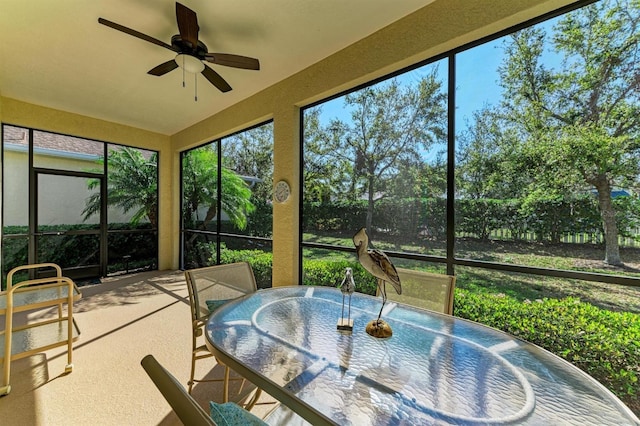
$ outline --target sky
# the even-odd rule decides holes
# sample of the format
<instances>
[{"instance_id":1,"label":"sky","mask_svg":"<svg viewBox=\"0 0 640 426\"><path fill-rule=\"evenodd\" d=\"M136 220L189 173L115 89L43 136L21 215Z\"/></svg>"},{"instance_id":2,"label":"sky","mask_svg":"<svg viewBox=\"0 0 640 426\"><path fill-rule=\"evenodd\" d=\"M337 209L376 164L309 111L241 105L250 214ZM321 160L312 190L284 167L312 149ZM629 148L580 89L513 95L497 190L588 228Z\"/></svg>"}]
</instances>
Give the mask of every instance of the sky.
<instances>
[{"instance_id":1,"label":"sky","mask_svg":"<svg viewBox=\"0 0 640 426\"><path fill-rule=\"evenodd\" d=\"M470 116L473 111L479 109L486 102L497 102L501 96L498 80L497 69L503 58L500 39L457 54L456 78L457 82L456 105L458 112L462 117ZM422 75L425 75L436 65L441 79L445 83L447 79L448 60L444 59L409 72L396 78L406 82L418 81ZM343 96L322 104L322 118L323 124L327 124L332 117L345 117L345 111L343 105Z\"/></svg>"},{"instance_id":2,"label":"sky","mask_svg":"<svg viewBox=\"0 0 640 426\"><path fill-rule=\"evenodd\" d=\"M504 37L461 52L456 55L456 134L465 129L467 121L471 121L473 112L490 105L497 105L502 97L502 89L499 85L498 68L501 64L504 57L503 46ZM438 61L396 77L407 84L419 81L421 76L431 71L435 65L438 69L438 73L446 91L448 71L448 59ZM323 103L320 119L323 125L328 125L330 120L337 117L344 121L350 121L349 111L343 106L343 96L333 100ZM425 160L429 161L435 157L437 151L441 150L446 146L440 145L425 153ZM557 18L538 25L544 25L548 30L556 22ZM547 65L553 66L559 58L546 60ZM553 54L547 57L552 58Z\"/></svg>"},{"instance_id":3,"label":"sky","mask_svg":"<svg viewBox=\"0 0 640 426\"><path fill-rule=\"evenodd\" d=\"M473 112L481 108L486 104L497 104L502 96L498 81L497 69L503 57L502 50L497 47L501 45L500 40L468 50L457 55L456 60L456 108L457 132L464 128L465 117L471 119ZM448 60L444 59L414 70L397 77L408 84L419 81L421 77L432 71L433 67L437 67L437 72L446 89L448 69ZM320 119L323 125L327 126L331 119L338 118L344 121L349 121L349 112L343 105L343 96L322 104L322 112ZM426 160L434 159L438 151L442 150L446 146L438 144L425 154Z\"/></svg>"},{"instance_id":4,"label":"sky","mask_svg":"<svg viewBox=\"0 0 640 426\"><path fill-rule=\"evenodd\" d=\"M486 104L497 104L501 97L501 90L498 84L498 76L497 69L501 62L503 56L499 41L495 41L458 54L456 58L456 81L457 85L456 96L456 115L458 132L464 127L464 117L471 118L473 112L481 108ZM414 70L397 77L408 84L419 81L422 76L428 74L435 66L446 91L446 85L448 70L448 60L444 59ZM348 121L350 117L349 112L343 105L343 96L322 104L322 112L320 119L323 125L328 125L331 119L338 118L344 121ZM426 157L435 156L435 151L443 149L440 145L432 150Z\"/></svg>"}]
</instances>

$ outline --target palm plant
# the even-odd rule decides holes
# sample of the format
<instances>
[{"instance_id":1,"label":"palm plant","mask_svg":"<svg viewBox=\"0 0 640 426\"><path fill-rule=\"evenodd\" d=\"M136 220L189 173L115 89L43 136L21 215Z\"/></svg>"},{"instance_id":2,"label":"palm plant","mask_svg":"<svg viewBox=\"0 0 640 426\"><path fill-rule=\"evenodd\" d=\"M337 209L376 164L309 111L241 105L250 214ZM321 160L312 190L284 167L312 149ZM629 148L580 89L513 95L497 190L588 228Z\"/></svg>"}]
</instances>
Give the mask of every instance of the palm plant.
<instances>
[{"instance_id":1,"label":"palm plant","mask_svg":"<svg viewBox=\"0 0 640 426\"><path fill-rule=\"evenodd\" d=\"M120 207L125 213L134 210L130 223L135 224L146 218L153 228L157 227L158 200L157 193L157 153L146 156L138 149L126 147L110 151L108 158L108 172L107 205ZM199 222L201 228L206 229L209 224L217 215L218 162L216 153L208 147L191 150L184 157L183 193L185 223L195 224ZM231 223L239 229L244 229L247 224L247 215L255 210L255 206L250 202L251 192L244 180L233 171L223 167L221 171L221 207ZM83 214L84 221L100 211L101 197L99 192L95 192L87 198ZM89 190L94 190L99 187L100 179L90 179L88 185ZM203 219L198 216L199 210L206 209ZM101 158L97 163L103 165L105 161Z\"/></svg>"},{"instance_id":2,"label":"palm plant","mask_svg":"<svg viewBox=\"0 0 640 426\"><path fill-rule=\"evenodd\" d=\"M143 219L147 219L153 228L157 228L158 206L157 152L145 157L142 151L129 147L124 147L110 151L108 156L107 205L120 207L126 213L133 210L133 214L130 220L131 224L137 224ZM87 220L90 216L99 212L101 207L101 192L94 192L87 198L83 212L83 219ZM94 190L100 186L100 179L90 179L88 183L88 190ZM98 164L103 165L105 159L99 158Z\"/></svg>"},{"instance_id":3,"label":"palm plant","mask_svg":"<svg viewBox=\"0 0 640 426\"><path fill-rule=\"evenodd\" d=\"M184 157L183 172L183 208L184 222L194 225L201 221L201 228L206 229L210 222L218 215L218 162L216 153L209 146L189 151ZM221 167L221 209L226 215L231 223L239 229L244 229L247 224L247 215L255 210L254 204L250 201L251 191L244 180L229 168ZM207 208L203 218L198 217L200 208Z\"/></svg>"}]
</instances>

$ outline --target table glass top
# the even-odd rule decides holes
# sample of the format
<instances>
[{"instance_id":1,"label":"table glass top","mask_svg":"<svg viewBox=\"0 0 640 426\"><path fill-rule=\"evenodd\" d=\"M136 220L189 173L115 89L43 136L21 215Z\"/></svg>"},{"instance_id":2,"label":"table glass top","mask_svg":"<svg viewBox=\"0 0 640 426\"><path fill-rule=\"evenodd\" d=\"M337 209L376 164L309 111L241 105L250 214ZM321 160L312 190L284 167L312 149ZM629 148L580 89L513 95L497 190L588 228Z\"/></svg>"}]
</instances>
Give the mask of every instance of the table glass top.
<instances>
[{"instance_id":1,"label":"table glass top","mask_svg":"<svg viewBox=\"0 0 640 426\"><path fill-rule=\"evenodd\" d=\"M39 304L57 300L64 301L68 298L69 286L69 282L62 282L53 286L28 286L17 289L13 295L14 310L18 311L23 307L30 305ZM0 293L0 313L4 313L7 308L7 291ZM72 284L72 295L75 300L79 299L80 293L76 286Z\"/></svg>"},{"instance_id":2,"label":"table glass top","mask_svg":"<svg viewBox=\"0 0 640 426\"><path fill-rule=\"evenodd\" d=\"M283 394L305 402L337 424L510 424L640 424L631 411L603 386L568 362L536 346L517 339L505 333L465 320L405 306L388 303L383 318L393 327L393 337L382 340L367 335L364 330L366 323L378 315L381 299L355 293L351 299L351 317L354 321L353 335L340 334L335 328L342 311L342 292L332 288L298 286L263 290L230 303L212 315L207 326L207 338L214 348L226 354L255 374L254 379L264 378L280 386Z\"/></svg>"}]
</instances>

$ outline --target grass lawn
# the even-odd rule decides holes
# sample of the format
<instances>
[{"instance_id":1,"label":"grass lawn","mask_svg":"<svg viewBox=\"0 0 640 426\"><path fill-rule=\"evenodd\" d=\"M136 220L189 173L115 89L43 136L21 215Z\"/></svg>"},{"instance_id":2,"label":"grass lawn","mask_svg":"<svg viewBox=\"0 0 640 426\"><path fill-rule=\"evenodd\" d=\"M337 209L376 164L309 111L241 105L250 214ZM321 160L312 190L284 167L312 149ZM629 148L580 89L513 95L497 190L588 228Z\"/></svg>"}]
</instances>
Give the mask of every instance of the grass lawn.
<instances>
[{"instance_id":1,"label":"grass lawn","mask_svg":"<svg viewBox=\"0 0 640 426\"><path fill-rule=\"evenodd\" d=\"M456 266L457 286L474 291L509 295L521 301L545 298L561 298L572 296L604 309L621 312L640 313L640 286L636 287L551 277L503 272L478 268ZM545 245L534 243L484 242L468 239L461 239L456 242L455 252L457 257L461 258L537 267L583 271L640 277L640 248L621 248L621 256L625 264L625 268L614 268L604 264L604 249L600 246L589 244L569 244ZM372 246L383 251L402 251L412 253L425 253L444 256L445 250L443 243L424 241L422 245L379 241L373 241ZM304 241L349 247L353 247L350 234L338 237L310 234L304 234ZM346 252L331 251L320 249L304 249L304 258L319 257L332 260L355 260L355 254ZM414 262L394 259L396 266L411 267ZM427 269L443 273L443 266L432 264Z\"/></svg>"}]
</instances>

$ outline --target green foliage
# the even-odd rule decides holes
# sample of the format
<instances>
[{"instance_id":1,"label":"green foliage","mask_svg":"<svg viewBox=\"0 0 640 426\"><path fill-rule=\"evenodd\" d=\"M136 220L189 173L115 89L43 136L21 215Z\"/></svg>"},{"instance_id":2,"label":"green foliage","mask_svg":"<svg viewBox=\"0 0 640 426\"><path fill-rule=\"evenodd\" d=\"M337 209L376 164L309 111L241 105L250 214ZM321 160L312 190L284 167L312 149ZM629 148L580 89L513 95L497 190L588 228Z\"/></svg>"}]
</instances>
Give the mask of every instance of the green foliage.
<instances>
[{"instance_id":1,"label":"green foliage","mask_svg":"<svg viewBox=\"0 0 640 426\"><path fill-rule=\"evenodd\" d=\"M269 123L237 133L222 139L221 145L223 166L233 171L239 175L256 178L260 180L252 183L251 188L254 200L267 200L271 198L272 189L273 161L273 122Z\"/></svg>"},{"instance_id":2,"label":"green foliage","mask_svg":"<svg viewBox=\"0 0 640 426\"><path fill-rule=\"evenodd\" d=\"M318 109L312 109L305 117L305 169L305 201L326 201L336 196L352 200L362 197L367 199L365 219L361 224L371 227L375 204L379 198L376 194L385 192L396 184L394 180L399 171L408 168L417 173L421 162L417 160L423 150L429 150L434 144L444 142L446 133L446 95L435 65L429 67L415 84L402 84L398 79L391 79L348 94L342 98L345 111L349 111L350 117L345 119L346 114L332 118L325 128L317 119ZM420 195L409 190L410 195ZM404 180L411 177L409 172Z\"/></svg>"},{"instance_id":3,"label":"green foliage","mask_svg":"<svg viewBox=\"0 0 640 426\"><path fill-rule=\"evenodd\" d=\"M141 150L130 147L121 147L123 148L110 150L108 156L107 202L109 206L119 206L125 214L132 210L131 224L138 224L143 219L147 219L153 227L157 227L158 192L157 187L157 153L151 154L147 159ZM101 208L101 194L98 190L100 185L100 179L90 179L88 183L88 189L95 191L87 198L83 216L85 221L93 215L99 212ZM104 160L101 158L96 161L97 165L102 165ZM102 169L97 171L102 174Z\"/></svg>"},{"instance_id":4,"label":"green foliage","mask_svg":"<svg viewBox=\"0 0 640 426\"><path fill-rule=\"evenodd\" d=\"M366 217L367 205L366 201L358 200L354 201L340 200L342 201L320 202L304 202L303 207L304 213L302 217L304 230L318 230L322 231L335 230L351 230L358 229L364 225Z\"/></svg>"},{"instance_id":5,"label":"green foliage","mask_svg":"<svg viewBox=\"0 0 640 426\"><path fill-rule=\"evenodd\" d=\"M215 263L216 250L216 246L214 242L208 241L215 238L208 235L202 235L185 233L184 256L184 269L192 269L207 266Z\"/></svg>"},{"instance_id":6,"label":"green foliage","mask_svg":"<svg viewBox=\"0 0 640 426\"><path fill-rule=\"evenodd\" d=\"M141 267L155 267L157 260L157 237L149 222L137 225L109 223L108 248L108 272L113 272L124 269L125 263L122 256L129 255L128 265L130 269ZM50 235L39 237L38 244L38 262L49 262L56 263L62 266L95 264L99 264L99 254L98 235L63 235ZM4 238L2 248L4 261L2 267L3 277L11 268L28 263L27 242L26 238ZM79 225L56 225L42 226L38 228L43 232L51 233L70 230L74 231L95 230L95 225L77 224ZM12 227L12 233L27 233L27 227Z\"/></svg>"},{"instance_id":7,"label":"green foliage","mask_svg":"<svg viewBox=\"0 0 640 426\"><path fill-rule=\"evenodd\" d=\"M508 230L511 235L503 238L516 241L524 238L526 233L533 233L539 242L558 243L563 235L597 234L602 232L602 224L596 198L591 194L583 194L578 196L548 197L533 199L473 199L463 198L455 200L456 218L456 232L487 240L493 231ZM405 238L418 238L418 233L423 237L444 239L446 235L446 200L441 198L418 198L396 199L391 198L379 200L375 207L376 224L384 224L386 235L401 235ZM364 225L366 216L366 202L361 200L351 201L342 200L331 202L304 202L303 229L307 232L322 231L334 231L351 233ZM632 236L640 220L640 199L635 196L617 198L613 201L616 206L618 225L621 235Z\"/></svg>"},{"instance_id":8,"label":"green foliage","mask_svg":"<svg viewBox=\"0 0 640 426\"><path fill-rule=\"evenodd\" d=\"M387 235L404 236L414 235L419 231L432 238L441 239L446 239L446 219L445 215L446 207L446 200L443 198L408 198L402 199L386 198L378 201L375 207L375 223L384 224L384 228L388 228ZM351 228L354 232L362 226L363 222L360 222L360 226Z\"/></svg>"},{"instance_id":9,"label":"green foliage","mask_svg":"<svg viewBox=\"0 0 640 426\"><path fill-rule=\"evenodd\" d=\"M636 196L622 196L614 199L613 202L616 212L616 220L618 224L618 229L621 235L628 238L633 238L636 240L640 240L640 236L635 234L635 230L640 227L640 198Z\"/></svg>"},{"instance_id":10,"label":"green foliage","mask_svg":"<svg viewBox=\"0 0 640 426\"><path fill-rule=\"evenodd\" d=\"M335 261L317 260L305 260L303 266L303 284L308 285L338 287L342 281L347 267L352 268L357 291L368 294L375 295L377 286L375 278L363 269L357 261L339 260ZM234 250L222 249L221 254L221 263L224 264L245 261L251 265L259 288L271 288L272 266L272 253L259 250Z\"/></svg>"},{"instance_id":11,"label":"green foliage","mask_svg":"<svg viewBox=\"0 0 640 426\"><path fill-rule=\"evenodd\" d=\"M356 291L368 294L375 295L377 287L376 280L373 276L363 269L357 261L312 259L303 261L303 285L338 287L341 283L345 274L345 268L352 268ZM222 249L220 263L224 264L245 261L251 265L259 288L271 288L272 264L272 253L259 250L236 250Z\"/></svg>"},{"instance_id":12,"label":"green foliage","mask_svg":"<svg viewBox=\"0 0 640 426\"><path fill-rule=\"evenodd\" d=\"M201 223L204 230L217 214L218 176L218 156L210 144L203 147L188 151L183 157L183 216L186 227L193 226L197 223ZM223 166L221 170L221 200L222 210L233 224L239 229L245 229L247 224L247 215L254 211L255 207L251 201L251 191L244 180L238 174ZM197 217L201 208L206 210L204 218Z\"/></svg>"},{"instance_id":13,"label":"green foliage","mask_svg":"<svg viewBox=\"0 0 640 426\"><path fill-rule=\"evenodd\" d=\"M11 269L17 266L28 264L28 237L24 236L19 238L3 238L2 243L2 279L0 282L0 291L5 289L5 280L8 273Z\"/></svg>"},{"instance_id":14,"label":"green foliage","mask_svg":"<svg viewBox=\"0 0 640 426\"><path fill-rule=\"evenodd\" d=\"M303 262L303 284L308 285L336 287L340 285L345 275L345 268L350 267L352 270L354 280L356 287L356 291L375 296L377 287L376 279L361 266L357 261L308 259Z\"/></svg>"},{"instance_id":15,"label":"green foliage","mask_svg":"<svg viewBox=\"0 0 640 426\"><path fill-rule=\"evenodd\" d=\"M245 235L248 235L268 238L272 236L273 212L273 207L271 202L257 197L255 195L251 197L251 201L256 209L247 215L247 223L245 228L241 229L234 225L234 223L227 221L221 221L221 232L234 233L241 233ZM212 230L216 228L210 227Z\"/></svg>"},{"instance_id":16,"label":"green foliage","mask_svg":"<svg viewBox=\"0 0 640 426\"><path fill-rule=\"evenodd\" d=\"M640 21L640 3L602 0L563 15L550 30L542 26L529 27L506 37L504 58L499 70L504 96L495 116L501 116L499 130L492 133L499 140L504 133L516 133L520 137L498 146L518 154L513 157L525 167L519 168L527 173L528 182L522 181L520 198L536 201L587 188L597 191L606 246L605 262L616 265L621 264L617 237L619 233L615 216L619 214L609 200L612 187L634 187L638 183L640 146L637 142L640 129L640 105L638 94L640 39L637 32Z\"/></svg>"},{"instance_id":17,"label":"green foliage","mask_svg":"<svg viewBox=\"0 0 640 426\"><path fill-rule=\"evenodd\" d=\"M109 224L110 231L125 231L123 232L111 232L108 236L108 272L110 273L119 271L146 268L154 269L157 268L158 244L157 232L151 229L149 224L142 224L137 226L133 226L129 224ZM142 230L145 229L149 232L126 232L126 230ZM130 256L127 260L123 256Z\"/></svg>"},{"instance_id":18,"label":"green foliage","mask_svg":"<svg viewBox=\"0 0 640 426\"><path fill-rule=\"evenodd\" d=\"M524 223L529 231L536 233L539 241L544 242L559 243L564 234L585 233L594 233L601 232L602 225L596 198L590 194L584 194L580 196L545 196L526 198L518 203L518 215Z\"/></svg>"},{"instance_id":19,"label":"green foliage","mask_svg":"<svg viewBox=\"0 0 640 426\"><path fill-rule=\"evenodd\" d=\"M221 263L226 264L245 261L249 263L252 267L258 288L270 288L272 285L272 253L259 250L233 250L223 249L221 252Z\"/></svg>"},{"instance_id":20,"label":"green foliage","mask_svg":"<svg viewBox=\"0 0 640 426\"><path fill-rule=\"evenodd\" d=\"M480 199L460 199L456 204L456 219L457 217L456 229L460 232L469 233L474 235L481 240L488 240L493 230L500 229L505 229L524 228L524 225L515 226L512 220L517 213L514 207L518 201L508 200Z\"/></svg>"},{"instance_id":21,"label":"green foliage","mask_svg":"<svg viewBox=\"0 0 640 426\"><path fill-rule=\"evenodd\" d=\"M504 331L542 347L574 364L602 383L624 401L636 401L640 394L640 315L626 312L613 312L601 309L575 298L526 300L522 302L503 294L476 293L457 287L454 303L454 311L455 315L485 324Z\"/></svg>"},{"instance_id":22,"label":"green foliage","mask_svg":"<svg viewBox=\"0 0 640 426\"><path fill-rule=\"evenodd\" d=\"M27 235L29 231L29 230L28 226L27 226L8 225L10 226L3 226L2 231L4 236L10 235L21 234Z\"/></svg>"}]
</instances>

